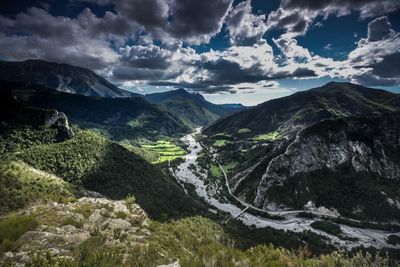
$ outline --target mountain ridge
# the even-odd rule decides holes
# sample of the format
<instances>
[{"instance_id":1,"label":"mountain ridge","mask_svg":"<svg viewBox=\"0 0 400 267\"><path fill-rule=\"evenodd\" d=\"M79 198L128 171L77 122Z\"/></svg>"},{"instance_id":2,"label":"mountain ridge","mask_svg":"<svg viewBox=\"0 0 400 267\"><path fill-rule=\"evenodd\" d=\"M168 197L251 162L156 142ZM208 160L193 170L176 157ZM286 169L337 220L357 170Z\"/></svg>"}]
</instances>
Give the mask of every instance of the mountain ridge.
<instances>
[{"instance_id":1,"label":"mountain ridge","mask_svg":"<svg viewBox=\"0 0 400 267\"><path fill-rule=\"evenodd\" d=\"M221 117L231 113L235 112L244 108L241 104L230 104L230 106L214 104L206 100L201 94L195 93L190 93L180 87L179 89L158 93L149 94L145 95L145 99L152 103L154 103L162 106L173 113L178 115L189 127L194 128L207 125Z\"/></svg>"},{"instance_id":2,"label":"mountain ridge","mask_svg":"<svg viewBox=\"0 0 400 267\"><path fill-rule=\"evenodd\" d=\"M400 205L400 195L391 189L390 183L395 187L400 181L400 162L399 158L400 132L399 116L400 112L400 95L382 90L373 89L349 83L332 82L320 87L297 93L290 96L268 101L256 106L218 120L202 132L209 138L205 142L219 151L222 164L228 164L234 160L242 164L229 175L229 182L235 195L246 201L266 210L273 210L283 208L293 208L300 209L310 201L316 205L339 210L340 214L350 217L365 219L390 220L396 218L399 214L397 210ZM356 203L358 208L353 209L348 206ZM358 198L354 198L351 194L357 194ZM369 198L362 192L368 192ZM347 199L347 204L342 202Z\"/></svg>"},{"instance_id":3,"label":"mountain ridge","mask_svg":"<svg viewBox=\"0 0 400 267\"><path fill-rule=\"evenodd\" d=\"M332 82L323 86L304 91L298 92L289 96L271 100L262 103L258 105L225 117L216 121L203 131L207 134L215 134L219 132L230 131L234 132L242 128L248 128L253 131L247 135L258 133L265 133L275 131L280 131L284 134L293 135L300 129L310 125L314 122L324 119L340 117L351 115L376 114L383 112L389 112L397 110L400 105L400 95L386 91L377 89L373 89L349 83L344 83ZM341 87L340 91L337 87Z\"/></svg>"},{"instance_id":4,"label":"mountain ridge","mask_svg":"<svg viewBox=\"0 0 400 267\"><path fill-rule=\"evenodd\" d=\"M139 94L133 93L119 88L89 69L70 65L63 63L50 62L36 59L32 59L18 62L4 61L0 61L0 80L12 82L20 82L28 84L38 84L54 90L88 96L117 97L123 97L140 96Z\"/></svg>"}]
</instances>

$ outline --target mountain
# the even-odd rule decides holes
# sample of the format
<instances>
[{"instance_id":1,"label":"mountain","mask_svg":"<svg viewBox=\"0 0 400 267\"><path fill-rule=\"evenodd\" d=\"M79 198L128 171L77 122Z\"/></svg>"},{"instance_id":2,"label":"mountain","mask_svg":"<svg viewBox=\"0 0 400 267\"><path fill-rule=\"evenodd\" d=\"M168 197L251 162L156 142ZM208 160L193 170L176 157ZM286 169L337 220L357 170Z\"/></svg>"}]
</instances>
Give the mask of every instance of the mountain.
<instances>
[{"instance_id":1,"label":"mountain","mask_svg":"<svg viewBox=\"0 0 400 267\"><path fill-rule=\"evenodd\" d=\"M114 140L135 139L142 137L147 138L157 138L163 135L172 135L184 133L191 131L180 120L170 113L147 101L142 97L116 98L109 98L85 96L61 92L48 89L38 85L27 85L15 83L0 82L0 90L7 90L11 91L13 96L21 102L28 104L35 107L46 109L54 109L66 114L69 119L74 123L84 128L94 129L100 131Z\"/></svg>"},{"instance_id":2,"label":"mountain","mask_svg":"<svg viewBox=\"0 0 400 267\"><path fill-rule=\"evenodd\" d=\"M14 62L0 61L0 80L6 81L19 82L27 84L36 84L59 91L88 96L96 96L116 98L117 97L122 97L141 96L139 95L119 88L109 82L92 71L84 68L72 66L71 65L49 62L41 60L28 60L21 62Z\"/></svg>"},{"instance_id":3,"label":"mountain","mask_svg":"<svg viewBox=\"0 0 400 267\"><path fill-rule=\"evenodd\" d=\"M234 104L220 105L214 104L204 99L204 97L200 94L196 94L190 93L183 89L174 90L160 93L149 94L145 95L145 99L152 103L154 103L162 106L171 112L175 114L190 127L194 128L207 125L219 118L233 112L244 109L244 107L240 104Z\"/></svg>"},{"instance_id":4,"label":"mountain","mask_svg":"<svg viewBox=\"0 0 400 267\"><path fill-rule=\"evenodd\" d=\"M324 86L306 91L296 93L287 97L271 100L218 120L210 126L204 129L204 133L210 135L222 132L230 132L235 133L241 129L247 129L252 130L240 135L245 137L277 131L284 135L294 135L300 130L314 123L324 119L351 116L362 116L378 114L395 111L400 109L400 96L383 90L372 89L349 83L330 82Z\"/></svg>"},{"instance_id":5,"label":"mountain","mask_svg":"<svg viewBox=\"0 0 400 267\"><path fill-rule=\"evenodd\" d=\"M365 220L391 220L400 217L400 194L398 190L400 183L400 95L381 90L372 89L349 83L329 83L324 86L266 102L259 105L218 120L203 131L209 137L204 141L219 150L221 160L231 164L241 162L229 175L229 183L234 194L247 202L266 210L284 209L288 208L301 209L308 205L333 209L343 216Z\"/></svg>"},{"instance_id":6,"label":"mountain","mask_svg":"<svg viewBox=\"0 0 400 267\"><path fill-rule=\"evenodd\" d=\"M104 196L115 199L122 199L132 194L151 217L163 220L172 217L179 217L192 214L196 210L201 212L203 206L187 195L173 177L165 173L157 166L149 163L141 157L122 146L102 137L95 133L78 129L71 130L66 116L58 111L32 107L14 98L12 91L0 90L1 95L0 106L0 193L1 212L24 207L39 199L43 201L50 199L55 200L59 197L65 197L73 195L78 191L89 190L97 192ZM51 91L50 96L66 93ZM83 96L71 95L75 97L88 98ZM62 132L64 138L58 138Z\"/></svg>"}]
</instances>

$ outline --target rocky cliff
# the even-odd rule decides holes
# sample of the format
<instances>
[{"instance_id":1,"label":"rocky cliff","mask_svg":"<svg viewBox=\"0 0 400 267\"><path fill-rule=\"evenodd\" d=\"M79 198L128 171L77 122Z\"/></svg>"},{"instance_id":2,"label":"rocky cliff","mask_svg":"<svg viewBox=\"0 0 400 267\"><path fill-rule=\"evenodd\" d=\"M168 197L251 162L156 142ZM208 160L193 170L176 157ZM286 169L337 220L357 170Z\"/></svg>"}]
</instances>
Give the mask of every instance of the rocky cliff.
<instances>
[{"instance_id":1,"label":"rocky cliff","mask_svg":"<svg viewBox=\"0 0 400 267\"><path fill-rule=\"evenodd\" d=\"M265 192L273 184L280 184L288 178L301 173L306 173L325 168L333 170L345 164L351 166L355 172L366 172L373 173L386 179L400 179L400 166L399 164L400 152L399 148L400 144L400 117L398 113L370 118L355 118L330 120L319 123L299 133L296 139L289 145L284 153L272 159L268 165L258 188L255 203L260 206L267 206Z\"/></svg>"}]
</instances>

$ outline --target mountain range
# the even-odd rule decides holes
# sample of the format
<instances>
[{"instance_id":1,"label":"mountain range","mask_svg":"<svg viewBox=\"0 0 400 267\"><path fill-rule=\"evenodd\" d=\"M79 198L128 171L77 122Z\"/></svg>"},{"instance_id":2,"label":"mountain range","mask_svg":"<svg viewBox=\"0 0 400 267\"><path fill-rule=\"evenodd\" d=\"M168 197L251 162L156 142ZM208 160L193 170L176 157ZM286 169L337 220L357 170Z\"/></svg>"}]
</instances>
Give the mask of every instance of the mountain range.
<instances>
[{"instance_id":1,"label":"mountain range","mask_svg":"<svg viewBox=\"0 0 400 267\"><path fill-rule=\"evenodd\" d=\"M278 264L306 265L312 261L317 266L340 259L351 267L359 259L368 260L367 266L380 266L366 256L342 256L327 254L319 258L309 255L332 252L335 246L365 244L362 233L370 233L369 239L379 236L375 244L395 250L400 242L397 234L400 212L400 96L386 91L364 87L356 84L331 82L323 86L265 102L253 107L245 107L240 104L213 104L199 94L180 89L142 96L123 91L91 71L63 64L31 60L20 63L2 62L0 68L0 264L9 262L37 262L37 266L120 266L123 262L135 266L157 265L179 259L188 266L231 266L238 262L258 266L266 254L279 258ZM248 219L267 224L258 228L248 223ZM263 245L271 242L289 250ZM193 131L199 127L204 127L202 133ZM377 256L375 261L385 261Z\"/></svg>"},{"instance_id":2,"label":"mountain range","mask_svg":"<svg viewBox=\"0 0 400 267\"><path fill-rule=\"evenodd\" d=\"M220 105L214 104L206 100L201 94L195 93L190 93L183 89L178 89L176 90L168 91L166 92L149 94L145 95L145 99L152 103L160 105L179 117L187 126L194 128L207 125L228 114L236 112L245 108L242 104L232 104Z\"/></svg>"},{"instance_id":3,"label":"mountain range","mask_svg":"<svg viewBox=\"0 0 400 267\"><path fill-rule=\"evenodd\" d=\"M266 210L286 208L302 208L309 202L316 205L338 210L343 215L356 218L391 219L400 217L400 195L397 189L400 184L400 127L399 123L400 105L400 96L386 91L368 88L349 83L330 82L324 86L266 102L218 120L203 131L210 139L209 143L223 139L227 145L218 148L225 159L236 158L240 166L230 175L229 182L234 194L246 201ZM242 150L241 157L236 156L238 149Z\"/></svg>"}]
</instances>

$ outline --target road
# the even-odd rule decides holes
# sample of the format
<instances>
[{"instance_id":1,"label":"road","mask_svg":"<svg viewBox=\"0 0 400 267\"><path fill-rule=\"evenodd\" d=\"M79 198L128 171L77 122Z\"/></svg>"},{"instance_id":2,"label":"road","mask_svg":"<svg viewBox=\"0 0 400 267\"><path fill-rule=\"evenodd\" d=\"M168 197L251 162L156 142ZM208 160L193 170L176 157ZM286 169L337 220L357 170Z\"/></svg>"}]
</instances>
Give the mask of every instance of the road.
<instances>
[{"instance_id":1,"label":"road","mask_svg":"<svg viewBox=\"0 0 400 267\"><path fill-rule=\"evenodd\" d=\"M278 211L275 215L285 216L285 220L275 220L254 215L243 210L232 203L223 203L219 200L208 193L205 183L207 176L201 173L202 177L199 177L192 172L189 166L193 165L198 166L196 161L198 155L203 148L200 143L195 140L194 133L181 138L188 146L190 153L185 156L185 161L179 165L177 169L173 171L176 178L181 184L188 183L194 185L196 193L208 203L216 209L230 214L234 218L238 219L247 225L254 225L259 228L268 227L296 232L302 232L306 230L328 237L332 244L349 249L362 245L366 247L372 246L377 248L388 247L395 248L385 242L390 233L378 230L364 229L344 225L340 225L343 233L349 237L357 238L357 241L342 240L335 236L326 233L317 229L312 228L310 225L316 219L306 218L301 218L294 216L300 211ZM257 210L258 208L246 203L235 197L235 199L241 202L243 206ZM221 165L218 163L224 174L227 182L227 176ZM201 131L198 128L197 132Z\"/></svg>"}]
</instances>

